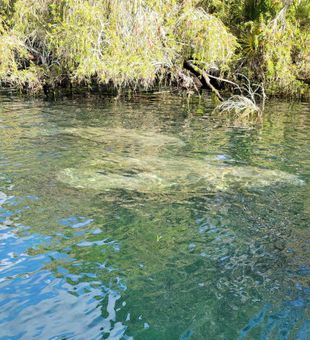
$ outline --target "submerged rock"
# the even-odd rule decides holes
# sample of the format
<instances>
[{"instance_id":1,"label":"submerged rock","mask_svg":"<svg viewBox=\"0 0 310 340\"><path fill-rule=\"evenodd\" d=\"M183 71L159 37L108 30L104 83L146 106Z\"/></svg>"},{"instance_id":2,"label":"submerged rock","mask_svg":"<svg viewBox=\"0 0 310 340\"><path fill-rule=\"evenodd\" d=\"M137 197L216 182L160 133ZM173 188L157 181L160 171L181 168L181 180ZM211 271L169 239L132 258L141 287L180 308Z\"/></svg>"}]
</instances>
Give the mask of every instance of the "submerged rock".
<instances>
[{"instance_id":1,"label":"submerged rock","mask_svg":"<svg viewBox=\"0 0 310 340\"><path fill-rule=\"evenodd\" d=\"M107 157L101 160L94 160L82 164L77 168L67 168L58 173L58 179L62 182L76 188L96 190L100 191L104 190L117 189L132 190L144 193L160 193L164 192L169 193L184 191L199 192L226 190L230 188L238 188L261 187L283 183L287 183L298 185L304 183L297 176L276 170L270 170L247 166L242 167L238 166L229 166L223 163L216 163L212 164L205 160L177 157L171 159L155 156L142 156L138 158L128 157L113 154L111 158Z\"/></svg>"}]
</instances>

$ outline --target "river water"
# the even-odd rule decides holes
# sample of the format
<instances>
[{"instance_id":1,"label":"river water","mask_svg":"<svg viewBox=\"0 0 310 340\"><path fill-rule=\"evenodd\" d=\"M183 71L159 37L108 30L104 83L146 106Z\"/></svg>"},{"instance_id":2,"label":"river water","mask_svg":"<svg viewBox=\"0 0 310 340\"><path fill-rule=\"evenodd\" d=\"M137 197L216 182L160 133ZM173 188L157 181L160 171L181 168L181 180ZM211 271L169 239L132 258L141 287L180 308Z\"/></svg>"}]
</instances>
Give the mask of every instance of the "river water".
<instances>
[{"instance_id":1,"label":"river water","mask_svg":"<svg viewBox=\"0 0 310 340\"><path fill-rule=\"evenodd\" d=\"M268 104L262 122L237 121L212 114L212 103L202 98L185 99L167 94L143 94L127 99L94 96L49 102L37 99L26 99L2 93L0 97L0 339L276 339L310 339L310 299L309 170L310 148L309 138L310 114L309 103L285 103L275 100Z\"/></svg>"}]
</instances>

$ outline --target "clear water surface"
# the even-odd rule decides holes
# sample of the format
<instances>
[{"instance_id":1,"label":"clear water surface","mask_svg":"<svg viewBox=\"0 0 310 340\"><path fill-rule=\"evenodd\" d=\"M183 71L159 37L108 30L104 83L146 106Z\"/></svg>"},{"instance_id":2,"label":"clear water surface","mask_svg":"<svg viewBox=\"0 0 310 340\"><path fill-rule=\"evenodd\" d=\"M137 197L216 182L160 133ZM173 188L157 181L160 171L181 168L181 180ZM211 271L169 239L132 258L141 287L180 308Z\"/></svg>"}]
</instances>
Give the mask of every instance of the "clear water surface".
<instances>
[{"instance_id":1,"label":"clear water surface","mask_svg":"<svg viewBox=\"0 0 310 340\"><path fill-rule=\"evenodd\" d=\"M0 339L269 339L310 339L310 310L309 159L310 154L309 131L309 103L285 103L277 101L268 104L263 122L259 124L242 123L211 115L212 107L209 102L195 97L189 101L169 94L142 94L126 100L94 97L62 100L51 102L34 99L23 99L3 93L0 97ZM203 119L201 113L210 114Z\"/></svg>"}]
</instances>

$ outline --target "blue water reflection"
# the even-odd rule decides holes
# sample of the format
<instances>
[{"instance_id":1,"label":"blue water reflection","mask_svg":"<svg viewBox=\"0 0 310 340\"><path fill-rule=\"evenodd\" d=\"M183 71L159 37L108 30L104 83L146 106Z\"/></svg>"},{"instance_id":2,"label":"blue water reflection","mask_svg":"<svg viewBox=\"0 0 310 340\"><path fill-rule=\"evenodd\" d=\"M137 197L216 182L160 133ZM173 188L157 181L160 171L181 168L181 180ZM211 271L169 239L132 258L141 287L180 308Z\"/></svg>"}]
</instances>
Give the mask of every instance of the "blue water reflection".
<instances>
[{"instance_id":1,"label":"blue water reflection","mask_svg":"<svg viewBox=\"0 0 310 340\"><path fill-rule=\"evenodd\" d=\"M24 202L22 198L7 196L1 192L0 253L0 339L62 339L66 338L85 339L101 339L104 333L113 339L129 338L126 334L127 325L116 321L116 302L122 296L116 291L103 285L101 281L96 279L96 275L91 273L81 273L77 275L70 274L65 268L58 266L55 271L61 276L56 278L55 273L45 269L46 265L55 260L65 263L75 261L68 254L51 251L34 256L28 255L28 251L48 244L53 238L28 232L30 228L11 221L25 209L19 209L12 211L8 209ZM92 220L81 217L63 218L59 223L72 228L80 228L90 224ZM102 316L102 311L99 305L102 300L107 300L106 318ZM118 279L117 283L121 291L126 290L126 286ZM101 241L88 244L84 244L78 244L78 246L102 245ZM112 241L105 244L113 244ZM70 332L68 329L75 330Z\"/></svg>"}]
</instances>

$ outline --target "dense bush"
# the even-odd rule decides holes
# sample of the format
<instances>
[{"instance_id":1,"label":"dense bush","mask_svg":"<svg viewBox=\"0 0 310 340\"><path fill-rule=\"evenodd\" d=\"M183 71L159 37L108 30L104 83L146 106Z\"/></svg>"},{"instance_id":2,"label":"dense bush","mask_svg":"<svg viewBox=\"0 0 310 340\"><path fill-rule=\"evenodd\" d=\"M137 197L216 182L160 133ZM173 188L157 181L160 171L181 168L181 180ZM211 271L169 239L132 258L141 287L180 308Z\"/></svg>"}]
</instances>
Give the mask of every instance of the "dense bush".
<instances>
[{"instance_id":1,"label":"dense bush","mask_svg":"<svg viewBox=\"0 0 310 340\"><path fill-rule=\"evenodd\" d=\"M203 1L191 0L0 0L0 80L3 84L35 92L47 87L51 88L63 85L94 84L111 84L116 87L148 87L162 80L193 86L194 75L183 67L185 61L191 60L199 70L206 71L215 66L230 77L236 72L245 73L252 79L262 82L270 93L302 92L302 84L298 79L305 80L309 79L309 28L310 6L306 0L287 1L253 0L224 1L218 0Z\"/></svg>"}]
</instances>

